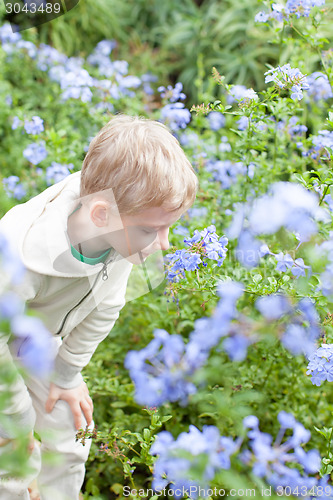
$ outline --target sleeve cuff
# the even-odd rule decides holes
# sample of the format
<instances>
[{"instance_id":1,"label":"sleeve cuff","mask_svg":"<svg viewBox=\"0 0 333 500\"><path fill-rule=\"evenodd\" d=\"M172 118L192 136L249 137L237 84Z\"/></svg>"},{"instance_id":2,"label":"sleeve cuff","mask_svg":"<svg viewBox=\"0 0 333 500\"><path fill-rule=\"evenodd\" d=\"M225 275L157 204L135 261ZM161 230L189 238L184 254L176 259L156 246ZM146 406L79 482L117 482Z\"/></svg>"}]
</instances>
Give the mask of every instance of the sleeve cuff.
<instances>
[{"instance_id":1,"label":"sleeve cuff","mask_svg":"<svg viewBox=\"0 0 333 500\"><path fill-rule=\"evenodd\" d=\"M51 378L51 381L58 386L64 389L71 389L77 387L82 383L83 379L79 368L70 365L64 361L57 355L54 366L54 372Z\"/></svg>"}]
</instances>

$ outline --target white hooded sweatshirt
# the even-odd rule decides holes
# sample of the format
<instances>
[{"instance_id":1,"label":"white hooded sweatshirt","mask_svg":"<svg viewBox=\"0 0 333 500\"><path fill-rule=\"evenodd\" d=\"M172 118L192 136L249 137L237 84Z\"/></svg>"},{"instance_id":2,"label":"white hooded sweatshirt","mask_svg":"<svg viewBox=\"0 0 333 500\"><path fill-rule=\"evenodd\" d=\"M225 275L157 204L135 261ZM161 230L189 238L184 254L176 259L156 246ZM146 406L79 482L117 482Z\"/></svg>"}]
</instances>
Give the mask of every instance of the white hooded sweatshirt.
<instances>
[{"instance_id":1,"label":"white hooded sweatshirt","mask_svg":"<svg viewBox=\"0 0 333 500\"><path fill-rule=\"evenodd\" d=\"M82 382L81 369L87 365L99 343L108 335L125 303L126 286L133 265L112 248L103 263L92 265L81 262L74 258L71 252L71 245L67 232L67 219L78 205L81 172L72 174L25 203L15 206L0 220L0 232L8 239L11 246L18 254L26 269L25 277L16 290L30 308L39 312L45 325L52 334L63 339L55 361L54 374L52 380L59 386L66 389L77 387ZM31 402L22 379L16 387L9 414L22 418L25 422L30 421L26 414L31 414ZM2 342L1 350L4 358L8 357L8 347Z\"/></svg>"}]
</instances>

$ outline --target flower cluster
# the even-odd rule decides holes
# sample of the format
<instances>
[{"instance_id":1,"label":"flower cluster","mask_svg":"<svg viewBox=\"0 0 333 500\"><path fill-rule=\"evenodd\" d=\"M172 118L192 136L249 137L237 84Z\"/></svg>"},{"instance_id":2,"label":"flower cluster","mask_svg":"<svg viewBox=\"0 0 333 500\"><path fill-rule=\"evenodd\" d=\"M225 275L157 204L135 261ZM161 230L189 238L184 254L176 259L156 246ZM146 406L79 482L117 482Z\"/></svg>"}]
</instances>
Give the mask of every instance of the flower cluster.
<instances>
[{"instance_id":1,"label":"flower cluster","mask_svg":"<svg viewBox=\"0 0 333 500\"><path fill-rule=\"evenodd\" d=\"M48 155L48 153L45 147L45 142L43 141L38 142L40 143L32 143L27 146L23 151L23 155L28 161L34 165L37 165L45 159Z\"/></svg>"},{"instance_id":2,"label":"flower cluster","mask_svg":"<svg viewBox=\"0 0 333 500\"><path fill-rule=\"evenodd\" d=\"M100 80L91 76L87 70L83 68L85 62L83 58L75 57L68 57L49 45L41 43L38 48L31 42L24 41L19 33L13 33L9 24L4 24L0 29L0 38L3 48L9 58L12 53L19 51L25 51L30 58L35 60L38 68L48 73L50 79L57 82L62 90L61 98L64 102L69 99L79 99L83 102L91 102L94 88L101 99L109 97L117 99L123 96L134 96L132 89L141 85L142 80L136 76L128 75L128 61L110 61L110 55L116 44L114 40L104 40L98 43L93 52L87 59L87 63L98 68L98 72L103 76L113 80ZM147 82L155 80L154 75L145 75L147 92L151 93L151 89ZM98 108L110 108L111 102L100 102L95 106Z\"/></svg>"},{"instance_id":3,"label":"flower cluster","mask_svg":"<svg viewBox=\"0 0 333 500\"><path fill-rule=\"evenodd\" d=\"M233 220L227 231L227 236L231 239L238 238L238 246L236 252L237 257L243 265L250 267L256 266L260 258L268 253L273 254L266 248L263 252L263 246L255 237L262 234L273 234L283 227L293 232L301 242L306 241L318 231L315 219L327 220L327 213L318 204L318 198L316 194L309 191L299 184L286 182L277 182L270 186L268 193L256 199L251 203L237 204ZM286 268L295 266L293 272L294 276L303 275L306 267L301 259L293 260L289 255L285 256L281 252L277 257L279 270L286 270Z\"/></svg>"},{"instance_id":4,"label":"flower cluster","mask_svg":"<svg viewBox=\"0 0 333 500\"><path fill-rule=\"evenodd\" d=\"M251 88L249 89L244 86L244 85L234 85L228 90L228 94L227 99L228 104L232 104L235 101L242 103L245 103L253 100L257 100L258 96L256 92Z\"/></svg>"},{"instance_id":5,"label":"flower cluster","mask_svg":"<svg viewBox=\"0 0 333 500\"><path fill-rule=\"evenodd\" d=\"M333 97L332 88L328 79L327 75L320 72L315 72L310 75L306 77L306 82L309 86L309 89L306 95L310 95L313 99L315 101L325 100Z\"/></svg>"},{"instance_id":6,"label":"flower cluster","mask_svg":"<svg viewBox=\"0 0 333 500\"><path fill-rule=\"evenodd\" d=\"M27 134L37 135L44 131L43 120L38 116L33 116L31 120L32 121L25 121L24 127Z\"/></svg>"},{"instance_id":7,"label":"flower cluster","mask_svg":"<svg viewBox=\"0 0 333 500\"><path fill-rule=\"evenodd\" d=\"M313 146L309 151L303 152L303 156L310 156L317 160L321 157L327 158L331 158L333 147L333 131L323 130L318 131L318 135L314 135L311 137Z\"/></svg>"},{"instance_id":8,"label":"flower cluster","mask_svg":"<svg viewBox=\"0 0 333 500\"><path fill-rule=\"evenodd\" d=\"M315 449L305 452L302 445L308 442L311 436L309 431L289 413L282 411L278 414L280 429L274 442L272 435L259 431L259 420L255 415L246 416L242 423L247 431L249 447L242 438L233 439L221 435L215 426L204 426L201 432L194 426L190 425L189 432L182 432L175 441L170 432L165 431L158 433L149 453L158 456L154 467L152 488L161 491L169 485L172 495L178 498L182 497L184 490L191 491L191 497L197 498L199 489L207 490L210 482L220 470L225 470L230 468L232 456L251 467L254 475L260 478L264 478L280 494L283 489L288 487L305 497L312 487L325 487L325 496L332 496L333 488L327 485L327 478L318 479L310 475L319 472L321 460L319 452ZM292 435L284 439L285 434L288 429L292 429Z\"/></svg>"},{"instance_id":9,"label":"flower cluster","mask_svg":"<svg viewBox=\"0 0 333 500\"><path fill-rule=\"evenodd\" d=\"M302 298L294 309L294 314L291 320L281 338L281 341L285 348L290 351L294 355L298 355L302 354L308 356L312 354L316 349L316 342L321 332L319 325L319 317L313 302L308 298Z\"/></svg>"},{"instance_id":10,"label":"flower cluster","mask_svg":"<svg viewBox=\"0 0 333 500\"><path fill-rule=\"evenodd\" d=\"M135 398L138 403L150 406L158 406L162 404L166 401L180 401L181 404L186 404L189 395L196 392L196 388L189 378L207 359L202 354L199 349L187 349L184 344L183 339L178 335L170 335L165 330L157 329L154 333L154 339L144 348L140 351L129 351L125 360L125 367L129 370L136 389Z\"/></svg>"},{"instance_id":11,"label":"flower cluster","mask_svg":"<svg viewBox=\"0 0 333 500\"><path fill-rule=\"evenodd\" d=\"M177 82L174 88L170 85L168 85L166 89L163 85L157 88L158 92L160 92L162 98L167 100L172 103L173 103L179 100L183 100L187 97L186 96L182 91L183 90L183 86L181 82Z\"/></svg>"},{"instance_id":12,"label":"flower cluster","mask_svg":"<svg viewBox=\"0 0 333 500\"><path fill-rule=\"evenodd\" d=\"M276 270L282 272L286 272L287 269L291 269L292 274L297 277L302 276L306 276L305 269L311 269L310 266L305 265L303 258L298 258L293 260L289 253L283 254L283 252L279 252L278 254L270 253L276 257L277 263Z\"/></svg>"},{"instance_id":13,"label":"flower cluster","mask_svg":"<svg viewBox=\"0 0 333 500\"><path fill-rule=\"evenodd\" d=\"M281 4L277 3L272 3L272 11L270 12L261 11L255 15L255 22L266 22L271 19L274 19L278 21L289 20L289 17L294 15L298 18L303 17L309 17L312 8L316 6L320 6L325 5L325 0L287 0L286 4L285 6Z\"/></svg>"},{"instance_id":14,"label":"flower cluster","mask_svg":"<svg viewBox=\"0 0 333 500\"><path fill-rule=\"evenodd\" d=\"M309 85L306 81L305 77L298 68L291 68L289 62L281 67L279 66L270 70L265 73L266 77L265 79L265 83L274 82L276 87L279 89L283 89L290 90L291 94L291 98L294 100L301 100L303 97L302 90L309 90Z\"/></svg>"},{"instance_id":15,"label":"flower cluster","mask_svg":"<svg viewBox=\"0 0 333 500\"><path fill-rule=\"evenodd\" d=\"M309 298L303 298L293 307L287 297L282 294L272 294L272 295L260 297L256 302L256 307L265 318L269 321L277 320L282 318L288 322L281 337L281 342L287 350L294 355L298 355L302 354L308 356L312 354L316 349L316 341L320 335L319 317L314 304Z\"/></svg>"},{"instance_id":16,"label":"flower cluster","mask_svg":"<svg viewBox=\"0 0 333 500\"><path fill-rule=\"evenodd\" d=\"M217 131L225 126L225 118L223 114L217 111L212 111L207 115L207 119L209 124L210 129L214 131Z\"/></svg>"},{"instance_id":17,"label":"flower cluster","mask_svg":"<svg viewBox=\"0 0 333 500\"><path fill-rule=\"evenodd\" d=\"M320 245L316 246L316 250L318 257L328 260L324 271L320 275L320 283L318 289L325 297L333 296L333 230L329 234L329 240L325 241Z\"/></svg>"},{"instance_id":18,"label":"flower cluster","mask_svg":"<svg viewBox=\"0 0 333 500\"><path fill-rule=\"evenodd\" d=\"M17 199L17 200L21 200L25 195L26 197L26 191L25 189L20 182L20 180L18 176L13 175L6 178L3 178L2 182L6 193L8 197L13 197Z\"/></svg>"},{"instance_id":19,"label":"flower cluster","mask_svg":"<svg viewBox=\"0 0 333 500\"><path fill-rule=\"evenodd\" d=\"M155 338L144 348L140 351L130 351L125 360L125 367L129 370L136 389L135 397L138 403L150 406L158 406L167 401L178 401L182 404L186 404L189 395L196 392L196 387L191 380L193 374L204 365L210 353L211 349L219 343L222 337L226 337L222 345L230 358L235 361L243 360L246 356L248 347L255 339L249 335L247 321L243 318L244 332L242 330L242 320L238 323L236 328L231 324L232 320L238 317L236 302L243 292L242 287L239 283L231 282L219 283L217 292L221 299L218 304L212 316L208 318L201 318L195 321L194 328L189 337L189 342L185 345L182 338L178 335L169 335L165 330L155 330Z\"/></svg>"},{"instance_id":20,"label":"flower cluster","mask_svg":"<svg viewBox=\"0 0 333 500\"><path fill-rule=\"evenodd\" d=\"M10 326L10 330L14 336L13 342L23 364L28 370L36 375L43 377L50 373L52 369L53 359L52 361L51 336L40 319L26 315L24 311L24 303L13 290L21 281L24 275L24 268L20 261L4 236L0 232L0 273L1 277L0 286L0 321L8 322Z\"/></svg>"},{"instance_id":21,"label":"flower cluster","mask_svg":"<svg viewBox=\"0 0 333 500\"><path fill-rule=\"evenodd\" d=\"M311 380L314 385L319 386L326 380L333 383L333 344L323 344L316 351L309 356L309 362L307 368L307 374L311 376Z\"/></svg>"},{"instance_id":22,"label":"flower cluster","mask_svg":"<svg viewBox=\"0 0 333 500\"><path fill-rule=\"evenodd\" d=\"M194 325L194 329L189 338L188 349L194 344L200 346L200 350L208 355L210 350L220 342L221 338L225 337L223 344L223 348L227 353L230 359L234 361L240 361L246 358L248 346L257 339L249 333L249 324L248 320L240 315L236 308L236 303L243 293L243 288L241 284L236 282L229 281L218 284L217 293L220 297L220 300L215 310L210 318L201 318L197 320ZM237 320L237 323L233 324L232 320Z\"/></svg>"},{"instance_id":23,"label":"flower cluster","mask_svg":"<svg viewBox=\"0 0 333 500\"><path fill-rule=\"evenodd\" d=\"M240 456L241 460L247 464L252 466L252 470L255 475L265 479L275 488L289 486L293 488L300 487L304 487L309 490L317 484L317 479L308 475L318 472L320 468L321 462L320 453L316 450L304 451L301 445L308 442L311 436L310 432L304 428L302 424L296 421L292 414L281 411L278 415L278 419L280 423L280 429L274 443L271 435L266 433L260 432L258 418L252 415L244 418L244 427L249 428L248 435L251 450L244 450ZM282 441L287 429L292 429L293 434L283 442ZM296 464L302 468L302 473L296 467L290 468L288 464Z\"/></svg>"},{"instance_id":24,"label":"flower cluster","mask_svg":"<svg viewBox=\"0 0 333 500\"><path fill-rule=\"evenodd\" d=\"M212 173L214 180L220 182L223 189L229 189L232 185L236 183L239 176L246 176L248 172L245 164L241 162L233 162L229 160L215 160L210 159L206 163L205 167L207 171Z\"/></svg>"},{"instance_id":25,"label":"flower cluster","mask_svg":"<svg viewBox=\"0 0 333 500\"><path fill-rule=\"evenodd\" d=\"M191 119L191 114L189 110L185 107L184 103L177 101L181 100L185 100L186 96L182 91L183 87L182 83L178 82L174 88L170 85L166 88L162 86L158 88L158 91L161 92L161 97L165 99L166 103L161 109L161 121L169 126L171 130L175 132L181 129L185 129L187 125Z\"/></svg>"},{"instance_id":26,"label":"flower cluster","mask_svg":"<svg viewBox=\"0 0 333 500\"><path fill-rule=\"evenodd\" d=\"M32 116L31 120L25 120L24 123L24 128L27 134L35 135L39 135L40 133L44 131L44 120L38 116ZM12 130L15 130L23 125L20 119L16 116L14 116L12 124Z\"/></svg>"},{"instance_id":27,"label":"flower cluster","mask_svg":"<svg viewBox=\"0 0 333 500\"><path fill-rule=\"evenodd\" d=\"M62 180L70 174L70 170L68 169L73 169L74 165L72 164L64 165L53 161L51 164L51 166L47 167L46 172L46 182L48 186L55 183L59 182Z\"/></svg>"},{"instance_id":28,"label":"flower cluster","mask_svg":"<svg viewBox=\"0 0 333 500\"><path fill-rule=\"evenodd\" d=\"M209 481L213 479L216 472L222 469L230 469L230 456L235 453L239 445L239 441L234 441L228 437L220 436L218 429L214 426L204 426L201 432L195 425L190 425L188 433L184 432L179 435L175 440L170 432L163 431L158 434L150 450L151 455L158 455L154 468L152 487L156 490L162 490L169 485L169 489L173 492L172 495L179 499L183 496L182 491L192 487L191 494L191 498L198 498L199 487L207 490ZM198 493L192 494L193 489ZM192 474L195 469L196 474ZM200 469L201 474L197 474Z\"/></svg>"},{"instance_id":29,"label":"flower cluster","mask_svg":"<svg viewBox=\"0 0 333 500\"><path fill-rule=\"evenodd\" d=\"M192 238L185 238L184 241L191 249L188 251L184 249L178 250L173 254L167 254L165 258L167 267L166 276L169 281L178 282L182 277L185 278L185 271L192 271L198 269L201 262L204 266L208 266L205 260L209 259L217 261L217 265L221 266L226 256L228 239L224 236L219 238L216 232L216 227L212 225L201 231L195 230Z\"/></svg>"},{"instance_id":30,"label":"flower cluster","mask_svg":"<svg viewBox=\"0 0 333 500\"><path fill-rule=\"evenodd\" d=\"M180 129L185 129L187 125L191 119L191 114L189 110L185 107L184 103L178 102L170 103L165 105L161 110L161 119L164 123L168 125L172 131L177 131Z\"/></svg>"}]
</instances>

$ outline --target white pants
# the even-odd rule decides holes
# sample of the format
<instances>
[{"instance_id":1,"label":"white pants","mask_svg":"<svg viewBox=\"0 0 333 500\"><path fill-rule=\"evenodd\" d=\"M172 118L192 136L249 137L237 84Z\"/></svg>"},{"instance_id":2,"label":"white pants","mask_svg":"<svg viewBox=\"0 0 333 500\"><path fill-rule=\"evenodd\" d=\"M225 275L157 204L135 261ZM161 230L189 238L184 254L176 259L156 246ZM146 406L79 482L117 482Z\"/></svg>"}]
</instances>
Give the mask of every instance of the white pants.
<instances>
[{"instance_id":1,"label":"white pants","mask_svg":"<svg viewBox=\"0 0 333 500\"><path fill-rule=\"evenodd\" d=\"M0 472L0 500L29 500L28 486L36 477L41 500L78 500L85 473L85 463L88 457L92 439L87 439L84 446L79 441L75 442L76 431L72 413L68 404L61 400L57 401L51 413L45 413L45 404L48 398L49 387L48 383L30 375L25 380L36 415L36 422L35 429L41 439L41 447L36 443L29 460L32 471L28 476L19 480L13 479L9 481L1 479ZM9 445L0 448L0 454L5 453ZM61 342L55 341L55 353ZM82 414L83 428L87 425ZM94 428L92 423L90 428Z\"/></svg>"}]
</instances>

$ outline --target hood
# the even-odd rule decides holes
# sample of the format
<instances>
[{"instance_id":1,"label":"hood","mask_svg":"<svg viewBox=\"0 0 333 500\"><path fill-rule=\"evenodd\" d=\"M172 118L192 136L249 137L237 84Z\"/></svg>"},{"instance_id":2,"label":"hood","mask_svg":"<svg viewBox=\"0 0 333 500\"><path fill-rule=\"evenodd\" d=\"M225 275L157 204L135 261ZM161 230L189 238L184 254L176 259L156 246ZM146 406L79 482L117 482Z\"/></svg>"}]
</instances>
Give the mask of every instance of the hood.
<instances>
[{"instance_id":1,"label":"hood","mask_svg":"<svg viewBox=\"0 0 333 500\"><path fill-rule=\"evenodd\" d=\"M13 251L18 252L21 260L26 268L36 273L50 276L70 278L92 277L102 270L103 263L92 265L81 262L73 257L71 251L71 244L67 232L67 221L69 216L78 205L79 201L81 171L68 176L60 182L48 188L27 202L13 207L0 221L0 229L8 239ZM117 267L121 273L129 266L133 267L128 283L126 297L127 302L145 294L160 285L164 279L164 268L163 253L159 251L148 257L142 265L133 265L124 258L116 250L112 249L106 259L106 263L112 262L112 268Z\"/></svg>"},{"instance_id":2,"label":"hood","mask_svg":"<svg viewBox=\"0 0 333 500\"><path fill-rule=\"evenodd\" d=\"M78 205L80 186L80 180L81 172L77 172L68 176L62 181L50 187L24 204L17 205L6 214L0 221L0 228L8 238L14 251L18 251L20 258L27 269L37 273L52 276L73 278L94 275L102 269L103 264L90 265L80 262L71 255L71 244L67 232L67 221L68 217ZM116 251L112 250L113 259L122 258Z\"/></svg>"}]
</instances>

